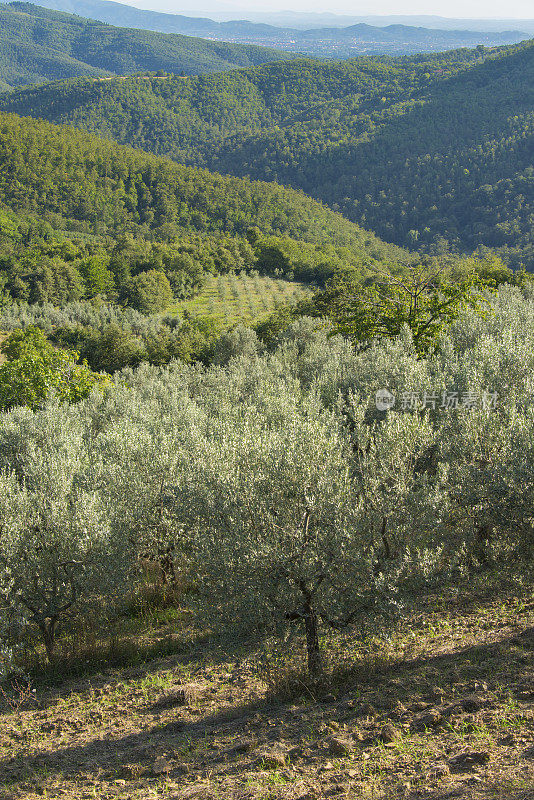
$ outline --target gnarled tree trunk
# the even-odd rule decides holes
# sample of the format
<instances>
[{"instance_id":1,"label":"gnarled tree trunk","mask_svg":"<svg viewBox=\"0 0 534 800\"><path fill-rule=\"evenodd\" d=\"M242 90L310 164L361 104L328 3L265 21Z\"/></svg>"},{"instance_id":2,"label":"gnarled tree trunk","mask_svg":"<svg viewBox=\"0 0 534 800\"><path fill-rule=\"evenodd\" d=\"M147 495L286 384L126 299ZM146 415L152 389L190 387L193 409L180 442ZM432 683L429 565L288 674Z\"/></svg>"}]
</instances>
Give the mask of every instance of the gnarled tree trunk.
<instances>
[{"instance_id":1,"label":"gnarled tree trunk","mask_svg":"<svg viewBox=\"0 0 534 800\"><path fill-rule=\"evenodd\" d=\"M305 624L308 665L308 671L313 678L319 678L323 672L323 663L320 648L318 633L318 620L317 615L310 605L305 610L304 620Z\"/></svg>"}]
</instances>

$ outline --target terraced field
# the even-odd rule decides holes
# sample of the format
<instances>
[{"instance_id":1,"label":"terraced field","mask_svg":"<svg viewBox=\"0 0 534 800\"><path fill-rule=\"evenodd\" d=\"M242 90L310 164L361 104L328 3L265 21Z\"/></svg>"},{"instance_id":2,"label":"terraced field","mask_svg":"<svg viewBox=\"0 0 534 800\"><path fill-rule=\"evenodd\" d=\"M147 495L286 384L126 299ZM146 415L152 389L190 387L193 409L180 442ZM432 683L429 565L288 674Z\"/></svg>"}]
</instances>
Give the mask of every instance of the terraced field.
<instances>
[{"instance_id":1,"label":"terraced field","mask_svg":"<svg viewBox=\"0 0 534 800\"><path fill-rule=\"evenodd\" d=\"M279 305L296 302L311 292L310 288L304 284L270 277L265 275L239 273L212 277L199 295L188 301L176 303L168 310L172 312L187 311L192 314L213 317L226 327L239 322L250 322L267 315Z\"/></svg>"}]
</instances>

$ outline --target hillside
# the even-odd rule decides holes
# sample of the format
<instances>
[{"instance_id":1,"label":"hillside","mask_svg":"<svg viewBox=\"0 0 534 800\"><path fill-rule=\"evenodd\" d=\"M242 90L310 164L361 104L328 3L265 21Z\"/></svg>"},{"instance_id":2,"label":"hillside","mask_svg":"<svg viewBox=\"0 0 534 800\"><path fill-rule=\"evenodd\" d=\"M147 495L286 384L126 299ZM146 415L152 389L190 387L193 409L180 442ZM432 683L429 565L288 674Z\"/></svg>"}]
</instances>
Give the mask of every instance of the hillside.
<instances>
[{"instance_id":1,"label":"hillside","mask_svg":"<svg viewBox=\"0 0 534 800\"><path fill-rule=\"evenodd\" d=\"M214 75L182 79L171 76L164 80L143 76L132 76L124 80L98 81L80 79L18 90L0 100L0 110L43 118L51 122L73 125L113 138L122 143L170 157L185 163L205 166L216 159L222 161L221 150L228 150L226 161L230 165L232 150L258 135L268 138L274 134L292 139L285 144L298 157L299 139L314 134L314 149L323 141L325 149L337 140L350 134L350 127L369 127L371 111L410 100L415 95L461 70L483 61L486 52L463 50L433 56L401 59L365 58L330 63L313 60L301 60ZM288 156L271 165L272 169L282 169ZM240 170L237 157L231 170Z\"/></svg>"},{"instance_id":2,"label":"hillside","mask_svg":"<svg viewBox=\"0 0 534 800\"><path fill-rule=\"evenodd\" d=\"M289 62L221 75L163 81L133 78L97 84L84 80L22 90L0 100L0 109L76 125L188 164L204 166L217 171L290 184L342 211L346 216L394 243L416 247L440 246L444 239L460 249L472 250L481 245L501 248L513 264L533 265L531 211L532 184L531 167L534 55L532 43L493 52L464 50L433 56L398 59L359 59L343 62Z\"/></svg>"},{"instance_id":3,"label":"hillside","mask_svg":"<svg viewBox=\"0 0 534 800\"><path fill-rule=\"evenodd\" d=\"M115 644L106 641L96 653L71 636L79 665L91 663L84 674L57 687L57 676L35 682L35 698L13 695L1 718L1 764L13 800L34 800L47 794L78 799L95 796L121 800L174 797L178 800L272 800L369 797L386 797L390 800L417 800L423 791L427 800L494 800L531 800L534 713L531 687L534 619L529 595L518 598L500 591L495 598L479 597L466 608L450 597L436 599L439 611L425 614L419 625L407 624L402 635L362 643L353 637L351 656L355 667L330 688L328 703L300 683L301 693L288 698L283 685L271 686L278 676L264 665L263 655L240 643L195 641L183 609L147 607L143 618ZM184 705L178 701L179 692L190 687L199 693ZM395 735L393 742L383 741L388 730Z\"/></svg>"},{"instance_id":4,"label":"hillside","mask_svg":"<svg viewBox=\"0 0 534 800\"><path fill-rule=\"evenodd\" d=\"M370 253L391 250L374 236L300 192L277 185L222 176L184 166L72 129L13 115L1 115L0 122L0 203L18 212L31 213L50 220L54 227L69 226L73 229L98 234L128 232L166 237L186 231L244 234L253 225L264 234L284 235L305 241L367 248Z\"/></svg>"},{"instance_id":5,"label":"hillside","mask_svg":"<svg viewBox=\"0 0 534 800\"><path fill-rule=\"evenodd\" d=\"M441 347L417 356L406 336L356 349L309 318L297 321L266 351L250 329L239 328L220 340L214 365L141 366L114 376L114 386L67 406L51 399L36 410L17 408L0 414L0 552L11 626L2 636L4 667L19 670L0 686L0 779L6 800L91 800L423 800L531 800L534 777L534 629L532 497L534 488L534 415L525 395L525 375L531 375L534 358L534 300L515 287L503 286L492 299L492 314L470 309L448 328ZM472 398L488 383L498 395L497 409L461 407L377 411L375 399L378 387L437 398L442 386L473 387ZM307 591L320 612L318 649L325 662L319 674L306 670L310 651L299 599ZM59 582L57 576L83 559L87 568ZM59 622L51 631L40 622L56 612ZM22 361L7 354L3 375Z\"/></svg>"},{"instance_id":6,"label":"hillside","mask_svg":"<svg viewBox=\"0 0 534 800\"><path fill-rule=\"evenodd\" d=\"M258 177L264 176L303 188L306 192L341 209L345 215L390 241L409 246L438 246L444 240L464 250L472 250L482 245L502 249L514 265L524 264L534 269L532 203L534 196L532 166L534 103L534 42L506 50L447 79L421 84L403 96L376 95L367 103L350 99L312 110L284 123L282 127L251 135L239 134L207 159L210 168Z\"/></svg>"},{"instance_id":7,"label":"hillside","mask_svg":"<svg viewBox=\"0 0 534 800\"><path fill-rule=\"evenodd\" d=\"M311 290L302 284L322 285L338 267L365 274L378 264L409 262L410 254L382 241L300 192L273 184L220 176L128 148L74 129L12 115L0 115L0 305L4 311L0 332L38 323L66 349L75 348L93 369L111 372L146 361L162 365L176 358L189 362L207 357L220 332L237 321L263 318L279 305L296 301ZM242 281L233 281L240 272Z\"/></svg>"},{"instance_id":8,"label":"hillside","mask_svg":"<svg viewBox=\"0 0 534 800\"><path fill-rule=\"evenodd\" d=\"M280 52L255 46L239 45L201 40L177 35L118 28L25 3L15 3L8 5L0 4L0 82L11 87L82 75L105 76L130 74L143 70L169 72L186 75L225 70L253 65L289 57Z\"/></svg>"},{"instance_id":9,"label":"hillside","mask_svg":"<svg viewBox=\"0 0 534 800\"><path fill-rule=\"evenodd\" d=\"M361 22L343 27L325 25L307 29L252 22L240 19L221 22L201 17L170 14L144 10L106 0L45 0L43 6L105 22L117 26L204 37L221 41L268 46L310 55L343 58L365 53L381 54L431 52L462 47L473 47L479 45L493 46L518 42L527 36L517 25L504 27L497 31L484 32L476 28L466 29L466 25L459 25L457 30L440 30L433 26L424 27L407 24L375 25Z\"/></svg>"}]
</instances>

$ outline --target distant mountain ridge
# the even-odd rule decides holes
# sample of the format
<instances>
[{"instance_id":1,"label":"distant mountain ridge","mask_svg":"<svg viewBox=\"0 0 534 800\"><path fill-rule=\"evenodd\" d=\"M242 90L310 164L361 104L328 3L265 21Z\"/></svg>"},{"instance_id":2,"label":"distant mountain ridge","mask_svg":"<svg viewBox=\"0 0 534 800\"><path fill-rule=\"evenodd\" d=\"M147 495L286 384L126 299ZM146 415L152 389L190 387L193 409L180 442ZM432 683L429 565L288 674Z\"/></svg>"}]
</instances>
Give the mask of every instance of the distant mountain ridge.
<instances>
[{"instance_id":1,"label":"distant mountain ridge","mask_svg":"<svg viewBox=\"0 0 534 800\"><path fill-rule=\"evenodd\" d=\"M98 20L116 26L164 32L244 44L253 44L323 57L352 57L361 53L378 54L384 53L397 54L421 52L434 52L461 47L473 47L478 45L493 46L515 43L529 35L517 29L494 32L459 29L455 30L442 30L394 23L388 26L374 26L362 21L345 27L322 27L307 29L274 26L264 23L236 20L218 22L212 19L147 11L108 0L43 0L43 7L76 14L85 18Z\"/></svg>"},{"instance_id":2,"label":"distant mountain ridge","mask_svg":"<svg viewBox=\"0 0 534 800\"><path fill-rule=\"evenodd\" d=\"M362 58L346 61L293 60L223 74L162 81L132 78L99 82L82 79L14 92L0 100L0 110L71 124L157 154L225 174L247 176L293 186L326 203L366 229L375 230L381 238L402 246L472 251L482 246L498 248L514 267L524 264L534 271L534 42L493 51L480 49L398 58Z\"/></svg>"},{"instance_id":3,"label":"distant mountain ridge","mask_svg":"<svg viewBox=\"0 0 534 800\"><path fill-rule=\"evenodd\" d=\"M458 18L424 14L396 14L354 15L326 12L301 12L295 11L263 12L247 10L246 15L247 20L282 27L291 27L303 30L312 28L335 27L341 28L361 23L379 27L384 27L397 24L441 30L465 30L498 32L506 30L520 30L526 33L534 33L534 15L531 19L513 18ZM203 15L219 21L227 21L243 17L243 9L231 11L220 9L214 10L204 7ZM182 2L180 14L187 15L192 14ZM198 13L198 7L193 13Z\"/></svg>"},{"instance_id":4,"label":"distant mountain ridge","mask_svg":"<svg viewBox=\"0 0 534 800\"><path fill-rule=\"evenodd\" d=\"M165 72L187 75L246 67L290 57L286 53L256 46L213 42L172 34L167 34L116 27L26 3L14 3L0 6L0 89L84 75L99 77L130 74L141 71Z\"/></svg>"}]
</instances>

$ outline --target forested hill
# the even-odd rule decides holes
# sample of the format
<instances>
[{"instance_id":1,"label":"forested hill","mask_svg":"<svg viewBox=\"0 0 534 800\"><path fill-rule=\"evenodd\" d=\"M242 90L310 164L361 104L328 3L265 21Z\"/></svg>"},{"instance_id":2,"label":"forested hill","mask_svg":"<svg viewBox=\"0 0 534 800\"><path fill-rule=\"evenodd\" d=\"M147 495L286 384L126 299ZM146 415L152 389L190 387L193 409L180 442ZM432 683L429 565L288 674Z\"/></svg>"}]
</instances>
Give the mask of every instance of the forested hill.
<instances>
[{"instance_id":1,"label":"forested hill","mask_svg":"<svg viewBox=\"0 0 534 800\"><path fill-rule=\"evenodd\" d=\"M131 74L142 70L171 72L180 75L190 75L246 67L290 57L288 53L252 45L243 45L197 39L184 36L121 28L46 9L27 3L14 3L9 5L0 5L0 89L51 80L83 75L103 76Z\"/></svg>"},{"instance_id":2,"label":"forested hill","mask_svg":"<svg viewBox=\"0 0 534 800\"><path fill-rule=\"evenodd\" d=\"M10 115L0 115L0 204L18 213L30 214L46 220L56 229L83 231L100 235L125 233L166 239L192 232L223 233L243 235L252 226L266 235L277 234L312 243L345 246L367 252L372 257L380 258L397 251L336 213L298 191L270 183L263 183L212 174L121 146L74 129Z\"/></svg>"},{"instance_id":3,"label":"forested hill","mask_svg":"<svg viewBox=\"0 0 534 800\"><path fill-rule=\"evenodd\" d=\"M339 122L331 136L328 129L343 115L347 135L356 124L359 130L376 104L381 109L425 91L434 83L484 60L489 52L483 49L452 51L444 54L397 59L386 57L329 62L307 59L290 61L222 74L196 76L184 79L169 75L165 80L146 76L100 82L78 79L18 90L0 100L3 109L24 115L38 116L54 122L71 124L111 136L121 142L169 156L186 163L206 165L221 148L221 141L238 133L245 137L254 133L320 129L321 140L326 144L339 135Z\"/></svg>"},{"instance_id":4,"label":"forested hill","mask_svg":"<svg viewBox=\"0 0 534 800\"><path fill-rule=\"evenodd\" d=\"M534 265L532 212L532 126L534 103L534 46L530 43L490 52L482 49L400 59L358 59L343 62L291 61L227 74L161 81L134 78L102 83L80 80L16 92L0 100L1 109L77 125L132 145L221 172L292 184L344 213L347 217L400 245L441 247L445 239L460 249L471 250L482 244L503 249L512 264Z\"/></svg>"}]
</instances>

